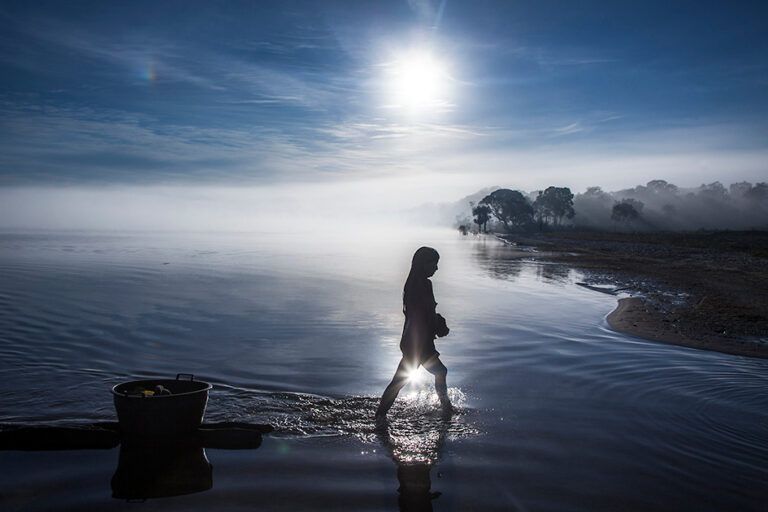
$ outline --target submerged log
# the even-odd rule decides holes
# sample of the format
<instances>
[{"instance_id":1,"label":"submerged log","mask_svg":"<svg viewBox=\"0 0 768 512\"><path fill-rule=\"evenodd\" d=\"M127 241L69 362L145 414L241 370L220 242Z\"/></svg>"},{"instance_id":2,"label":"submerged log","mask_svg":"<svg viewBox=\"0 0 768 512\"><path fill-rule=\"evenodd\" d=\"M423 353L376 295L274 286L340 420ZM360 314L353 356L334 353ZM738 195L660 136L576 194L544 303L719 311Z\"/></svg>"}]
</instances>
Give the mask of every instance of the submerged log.
<instances>
[{"instance_id":1,"label":"submerged log","mask_svg":"<svg viewBox=\"0 0 768 512\"><path fill-rule=\"evenodd\" d=\"M32 426L4 425L0 426L0 450L33 451L68 450L103 449L111 449L127 441L133 444L139 444L161 446L175 445L198 446L205 448L232 449L254 449L259 447L262 441L262 434L273 432L273 426L240 422L228 422L205 424L190 434L180 437L143 437L122 435L118 422L102 422L84 425L67 427L53 426Z\"/></svg>"},{"instance_id":2,"label":"submerged log","mask_svg":"<svg viewBox=\"0 0 768 512\"><path fill-rule=\"evenodd\" d=\"M38 451L61 450L108 449L114 448L120 444L120 434L116 431L92 427L78 428L29 426L0 431L0 450Z\"/></svg>"}]
</instances>

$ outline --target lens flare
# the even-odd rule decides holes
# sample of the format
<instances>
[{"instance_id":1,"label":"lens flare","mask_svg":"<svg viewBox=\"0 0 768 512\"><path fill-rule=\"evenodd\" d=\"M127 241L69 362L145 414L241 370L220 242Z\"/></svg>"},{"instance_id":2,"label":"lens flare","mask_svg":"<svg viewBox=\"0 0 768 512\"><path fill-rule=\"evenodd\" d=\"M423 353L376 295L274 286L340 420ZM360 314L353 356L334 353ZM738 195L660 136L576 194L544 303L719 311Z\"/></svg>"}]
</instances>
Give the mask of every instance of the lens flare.
<instances>
[{"instance_id":1,"label":"lens flare","mask_svg":"<svg viewBox=\"0 0 768 512\"><path fill-rule=\"evenodd\" d=\"M141 72L142 78L148 82L153 83L156 79L156 70L154 61L149 61L146 66Z\"/></svg>"}]
</instances>

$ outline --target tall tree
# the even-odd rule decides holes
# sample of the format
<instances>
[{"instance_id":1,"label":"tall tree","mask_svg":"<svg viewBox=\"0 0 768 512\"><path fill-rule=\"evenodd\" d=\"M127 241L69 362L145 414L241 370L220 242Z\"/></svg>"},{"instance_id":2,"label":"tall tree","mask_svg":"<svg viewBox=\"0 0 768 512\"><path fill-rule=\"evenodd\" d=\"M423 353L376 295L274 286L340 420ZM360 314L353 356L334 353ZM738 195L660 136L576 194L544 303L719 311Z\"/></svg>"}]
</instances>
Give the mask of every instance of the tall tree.
<instances>
[{"instance_id":1,"label":"tall tree","mask_svg":"<svg viewBox=\"0 0 768 512\"><path fill-rule=\"evenodd\" d=\"M675 196L679 190L677 186L668 182L664 180L650 180L646 185L646 189L650 192L657 195L666 196Z\"/></svg>"},{"instance_id":2,"label":"tall tree","mask_svg":"<svg viewBox=\"0 0 768 512\"><path fill-rule=\"evenodd\" d=\"M644 206L642 202L632 199L625 199L613 205L611 219L617 222L620 222L628 224L639 219L640 217L640 213Z\"/></svg>"},{"instance_id":3,"label":"tall tree","mask_svg":"<svg viewBox=\"0 0 768 512\"><path fill-rule=\"evenodd\" d=\"M768 200L768 183L764 182L757 182L750 190L745 193L745 197L749 200L759 204L761 201L764 205Z\"/></svg>"},{"instance_id":4,"label":"tall tree","mask_svg":"<svg viewBox=\"0 0 768 512\"><path fill-rule=\"evenodd\" d=\"M480 205L487 205L490 209L492 215L502 223L507 231L511 231L513 227L529 224L533 221L533 209L531 205L521 192L508 189L499 189L488 195L480 201Z\"/></svg>"},{"instance_id":5,"label":"tall tree","mask_svg":"<svg viewBox=\"0 0 768 512\"><path fill-rule=\"evenodd\" d=\"M725 202L728 198L728 190L718 181L708 184L702 184L698 189L698 195L701 197L711 201L720 202Z\"/></svg>"},{"instance_id":6,"label":"tall tree","mask_svg":"<svg viewBox=\"0 0 768 512\"><path fill-rule=\"evenodd\" d=\"M549 214L548 208L546 207L545 202L542 197L544 192L539 191L537 196L532 205L534 213L534 217L540 231L543 230L544 226L547 222Z\"/></svg>"},{"instance_id":7,"label":"tall tree","mask_svg":"<svg viewBox=\"0 0 768 512\"><path fill-rule=\"evenodd\" d=\"M539 220L540 226L550 218L556 227L561 223L563 217L570 219L576 215L573 206L573 200L574 196L568 187L555 187L551 186L539 193L533 205L534 210Z\"/></svg>"},{"instance_id":8,"label":"tall tree","mask_svg":"<svg viewBox=\"0 0 768 512\"><path fill-rule=\"evenodd\" d=\"M731 198L738 199L742 199L748 195L752 189L752 183L744 181L742 182L734 183L729 186L729 193Z\"/></svg>"},{"instance_id":9,"label":"tall tree","mask_svg":"<svg viewBox=\"0 0 768 512\"><path fill-rule=\"evenodd\" d=\"M473 222L478 225L478 229L482 232L487 232L487 223L490 219L491 211L490 207L484 204L480 204L472 208L472 214L474 217Z\"/></svg>"}]
</instances>

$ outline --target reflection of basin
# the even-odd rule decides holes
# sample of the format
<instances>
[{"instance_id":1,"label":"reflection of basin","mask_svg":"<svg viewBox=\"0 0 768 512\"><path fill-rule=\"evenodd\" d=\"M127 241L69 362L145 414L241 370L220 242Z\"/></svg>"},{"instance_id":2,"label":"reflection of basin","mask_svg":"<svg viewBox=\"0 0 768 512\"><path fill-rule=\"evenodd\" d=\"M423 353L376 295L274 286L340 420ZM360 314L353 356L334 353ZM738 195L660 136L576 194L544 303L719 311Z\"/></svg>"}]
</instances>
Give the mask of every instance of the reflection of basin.
<instances>
[{"instance_id":1,"label":"reflection of basin","mask_svg":"<svg viewBox=\"0 0 768 512\"><path fill-rule=\"evenodd\" d=\"M111 482L113 498L135 500L183 495L206 491L213 486L212 467L207 458L203 447L198 444L137 444L124 442L120 448L119 463Z\"/></svg>"},{"instance_id":2,"label":"reflection of basin","mask_svg":"<svg viewBox=\"0 0 768 512\"><path fill-rule=\"evenodd\" d=\"M206 457L204 447L219 449L256 449L261 445L263 433L268 433L273 430L271 426L238 422L204 424L192 434L172 439L160 437L144 438L120 435L120 426L113 421L73 427L19 426L0 430L0 450L14 450L33 451L56 450L110 449L120 444L119 462L111 482L114 499L141 500L190 494L205 491L213 487L212 467Z\"/></svg>"}]
</instances>

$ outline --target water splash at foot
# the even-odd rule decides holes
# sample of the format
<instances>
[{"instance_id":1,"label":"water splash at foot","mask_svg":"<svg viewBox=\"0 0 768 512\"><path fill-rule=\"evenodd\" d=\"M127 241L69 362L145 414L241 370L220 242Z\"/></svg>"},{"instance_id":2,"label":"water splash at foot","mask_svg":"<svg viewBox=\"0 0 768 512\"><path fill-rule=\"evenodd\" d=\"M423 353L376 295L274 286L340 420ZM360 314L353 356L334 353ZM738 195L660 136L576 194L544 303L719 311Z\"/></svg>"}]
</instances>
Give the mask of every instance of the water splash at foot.
<instances>
[{"instance_id":1,"label":"water splash at foot","mask_svg":"<svg viewBox=\"0 0 768 512\"><path fill-rule=\"evenodd\" d=\"M254 391L217 384L217 394L207 415L208 421L227 421L236 420L273 424L276 436L293 437L351 436L370 443L383 442L381 424L377 425L375 414L379 398L365 396L334 398L298 393ZM449 397L455 408L454 414L444 415L437 395L432 390L422 389L401 395L389 412L386 427L393 455L398 460L428 461L434 451L428 447L446 438L459 438L480 434L479 430L472 421L473 411L465 407L467 397L459 388L449 388Z\"/></svg>"}]
</instances>

